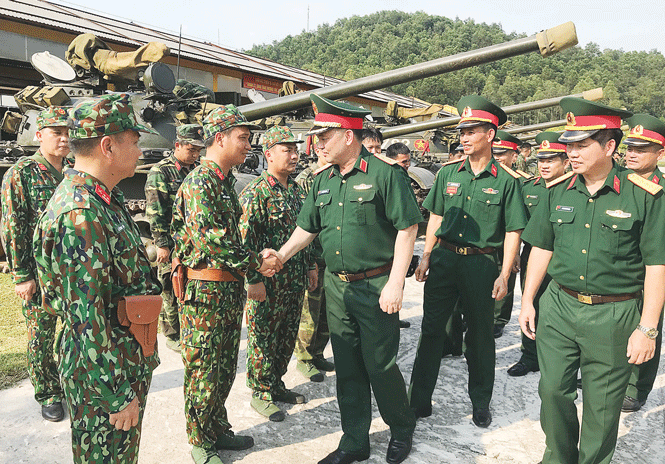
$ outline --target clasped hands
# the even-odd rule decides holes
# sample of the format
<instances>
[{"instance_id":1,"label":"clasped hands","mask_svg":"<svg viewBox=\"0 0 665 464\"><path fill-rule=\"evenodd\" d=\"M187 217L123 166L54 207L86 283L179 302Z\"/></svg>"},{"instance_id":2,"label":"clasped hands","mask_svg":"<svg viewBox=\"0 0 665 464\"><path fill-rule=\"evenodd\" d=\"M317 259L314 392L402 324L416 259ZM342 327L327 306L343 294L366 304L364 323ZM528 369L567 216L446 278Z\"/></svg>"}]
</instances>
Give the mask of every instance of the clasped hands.
<instances>
[{"instance_id":1,"label":"clasped hands","mask_svg":"<svg viewBox=\"0 0 665 464\"><path fill-rule=\"evenodd\" d=\"M272 277L276 273L280 271L283 267L284 261L283 257L276 251L272 249L264 249L260 254L263 259L260 268L257 270L266 277Z\"/></svg>"}]
</instances>

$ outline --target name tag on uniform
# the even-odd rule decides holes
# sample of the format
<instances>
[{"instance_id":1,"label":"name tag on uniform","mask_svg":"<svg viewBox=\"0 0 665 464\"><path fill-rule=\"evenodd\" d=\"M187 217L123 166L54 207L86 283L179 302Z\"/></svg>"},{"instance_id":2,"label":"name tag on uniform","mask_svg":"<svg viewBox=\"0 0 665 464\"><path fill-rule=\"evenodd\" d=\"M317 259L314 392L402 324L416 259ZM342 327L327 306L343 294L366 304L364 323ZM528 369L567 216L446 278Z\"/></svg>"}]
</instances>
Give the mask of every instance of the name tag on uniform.
<instances>
[{"instance_id":1,"label":"name tag on uniform","mask_svg":"<svg viewBox=\"0 0 665 464\"><path fill-rule=\"evenodd\" d=\"M363 184L365 183L353 186L354 189L357 190L366 190L371 188L374 186L371 184Z\"/></svg>"},{"instance_id":2,"label":"name tag on uniform","mask_svg":"<svg viewBox=\"0 0 665 464\"><path fill-rule=\"evenodd\" d=\"M231 199L230 195L228 195L222 194L222 199L225 200L229 200Z\"/></svg>"},{"instance_id":3,"label":"name tag on uniform","mask_svg":"<svg viewBox=\"0 0 665 464\"><path fill-rule=\"evenodd\" d=\"M483 193L495 195L499 193L499 191L491 188L484 188L482 189Z\"/></svg>"},{"instance_id":4,"label":"name tag on uniform","mask_svg":"<svg viewBox=\"0 0 665 464\"><path fill-rule=\"evenodd\" d=\"M331 193L329 189L324 189L326 190L322 190L318 191L317 196L327 194Z\"/></svg>"},{"instance_id":5,"label":"name tag on uniform","mask_svg":"<svg viewBox=\"0 0 665 464\"><path fill-rule=\"evenodd\" d=\"M449 194L453 195L457 193L459 188L461 184L456 182L447 182L447 184L446 193Z\"/></svg>"},{"instance_id":6,"label":"name tag on uniform","mask_svg":"<svg viewBox=\"0 0 665 464\"><path fill-rule=\"evenodd\" d=\"M612 217L619 218L629 218L633 215L631 213L625 212L621 210L608 210L607 209L606 214Z\"/></svg>"},{"instance_id":7,"label":"name tag on uniform","mask_svg":"<svg viewBox=\"0 0 665 464\"><path fill-rule=\"evenodd\" d=\"M538 195L526 195L526 198L529 199L537 199L538 197Z\"/></svg>"},{"instance_id":8,"label":"name tag on uniform","mask_svg":"<svg viewBox=\"0 0 665 464\"><path fill-rule=\"evenodd\" d=\"M574 210L574 207L570 206L566 206L558 205L556 207L556 211L571 212L575 211Z\"/></svg>"}]
</instances>

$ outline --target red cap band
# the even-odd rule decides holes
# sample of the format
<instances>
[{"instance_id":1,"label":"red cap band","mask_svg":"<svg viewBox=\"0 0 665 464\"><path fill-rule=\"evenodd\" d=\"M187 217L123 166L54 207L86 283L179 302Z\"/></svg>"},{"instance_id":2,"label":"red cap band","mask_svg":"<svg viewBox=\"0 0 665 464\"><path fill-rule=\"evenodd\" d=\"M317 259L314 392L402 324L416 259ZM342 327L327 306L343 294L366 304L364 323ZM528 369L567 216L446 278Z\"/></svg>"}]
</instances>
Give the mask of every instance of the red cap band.
<instances>
[{"instance_id":1,"label":"red cap band","mask_svg":"<svg viewBox=\"0 0 665 464\"><path fill-rule=\"evenodd\" d=\"M493 143L493 147L496 148L503 148L517 151L518 147L517 143L511 142L510 141L498 140Z\"/></svg>"},{"instance_id":2,"label":"red cap band","mask_svg":"<svg viewBox=\"0 0 665 464\"><path fill-rule=\"evenodd\" d=\"M466 107L463 112L461 116L460 124L467 121L477 121L490 123L498 127L499 117L491 113L482 110L472 109L470 107Z\"/></svg>"},{"instance_id":3,"label":"red cap band","mask_svg":"<svg viewBox=\"0 0 665 464\"><path fill-rule=\"evenodd\" d=\"M548 140L544 140L539 147L538 152L539 154L541 151L550 152L566 152L566 148L567 148L565 144L549 142Z\"/></svg>"},{"instance_id":4,"label":"red cap band","mask_svg":"<svg viewBox=\"0 0 665 464\"><path fill-rule=\"evenodd\" d=\"M664 136L657 132L645 129L640 125L636 125L638 126L633 127L628 135L628 138L635 138L658 144L665 147L665 136Z\"/></svg>"},{"instance_id":5,"label":"red cap band","mask_svg":"<svg viewBox=\"0 0 665 464\"><path fill-rule=\"evenodd\" d=\"M363 118L353 117L347 117L324 113L319 113L315 116L315 126L349 129L363 129ZM321 124L316 124L317 123L323 123Z\"/></svg>"},{"instance_id":6,"label":"red cap band","mask_svg":"<svg viewBox=\"0 0 665 464\"><path fill-rule=\"evenodd\" d=\"M621 117L619 116L596 115L584 116L576 116L572 113L567 113L567 124L565 130L572 131L578 130L582 131L587 130L612 129L621 128Z\"/></svg>"}]
</instances>

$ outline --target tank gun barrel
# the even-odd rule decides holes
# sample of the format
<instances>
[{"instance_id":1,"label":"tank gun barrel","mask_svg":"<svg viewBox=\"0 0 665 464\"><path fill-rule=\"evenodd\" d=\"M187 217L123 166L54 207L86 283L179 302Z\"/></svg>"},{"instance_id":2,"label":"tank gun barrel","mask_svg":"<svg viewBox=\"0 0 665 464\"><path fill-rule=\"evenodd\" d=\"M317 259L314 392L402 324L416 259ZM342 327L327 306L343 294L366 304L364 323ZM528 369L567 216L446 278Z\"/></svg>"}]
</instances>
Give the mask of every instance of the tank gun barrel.
<instances>
[{"instance_id":1,"label":"tank gun barrel","mask_svg":"<svg viewBox=\"0 0 665 464\"><path fill-rule=\"evenodd\" d=\"M445 57L333 85L265 101L240 106L239 109L250 121L310 106L310 94L314 93L330 99L338 99L399 84L479 65L531 52L538 51L545 57L575 45L578 43L575 27L571 21L540 32L532 36Z\"/></svg>"},{"instance_id":2,"label":"tank gun barrel","mask_svg":"<svg viewBox=\"0 0 665 464\"><path fill-rule=\"evenodd\" d=\"M564 119L560 119L562 120L558 120L535 124L533 125L524 126L505 129L505 132L512 134L520 134L526 132L536 131L540 131L560 126L565 126L567 121ZM528 137L523 138L527 139Z\"/></svg>"},{"instance_id":3,"label":"tank gun barrel","mask_svg":"<svg viewBox=\"0 0 665 464\"><path fill-rule=\"evenodd\" d=\"M448 126L456 125L460 120L459 116L442 118L385 128L380 131L385 138L392 138L412 133L435 129ZM556 106L564 96L513 105L502 108L506 114L512 114L532 110ZM600 100L603 96L603 92L602 88L598 88L576 94L569 95L569 96L583 98L589 100Z\"/></svg>"}]
</instances>

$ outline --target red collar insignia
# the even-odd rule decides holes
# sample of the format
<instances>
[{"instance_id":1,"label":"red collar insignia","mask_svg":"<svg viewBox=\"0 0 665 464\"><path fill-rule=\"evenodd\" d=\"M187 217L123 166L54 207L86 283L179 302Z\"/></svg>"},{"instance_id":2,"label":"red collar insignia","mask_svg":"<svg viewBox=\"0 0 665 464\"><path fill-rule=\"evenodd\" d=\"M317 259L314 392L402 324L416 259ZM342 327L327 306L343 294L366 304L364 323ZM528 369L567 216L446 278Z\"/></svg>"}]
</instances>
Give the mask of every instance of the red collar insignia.
<instances>
[{"instance_id":1,"label":"red collar insignia","mask_svg":"<svg viewBox=\"0 0 665 464\"><path fill-rule=\"evenodd\" d=\"M44 164L40 163L38 163L39 168L43 171L47 171L48 169Z\"/></svg>"},{"instance_id":2,"label":"red collar insignia","mask_svg":"<svg viewBox=\"0 0 665 464\"><path fill-rule=\"evenodd\" d=\"M533 185L535 185L539 182L542 177L543 176L538 176L533 183Z\"/></svg>"},{"instance_id":3,"label":"red collar insignia","mask_svg":"<svg viewBox=\"0 0 665 464\"><path fill-rule=\"evenodd\" d=\"M613 187L617 193L620 193L620 181L619 179L616 175L614 176Z\"/></svg>"},{"instance_id":4,"label":"red collar insignia","mask_svg":"<svg viewBox=\"0 0 665 464\"><path fill-rule=\"evenodd\" d=\"M107 205L110 205L110 194L103 188L98 184L97 184L95 188L95 192L99 198L100 197Z\"/></svg>"},{"instance_id":5,"label":"red collar insignia","mask_svg":"<svg viewBox=\"0 0 665 464\"><path fill-rule=\"evenodd\" d=\"M215 168L215 170L214 170L218 177L223 181L225 180L225 177L221 170L219 168Z\"/></svg>"},{"instance_id":6,"label":"red collar insignia","mask_svg":"<svg viewBox=\"0 0 665 464\"><path fill-rule=\"evenodd\" d=\"M659 184L660 178L657 174L653 176L652 182L654 182L655 184Z\"/></svg>"},{"instance_id":7,"label":"red collar insignia","mask_svg":"<svg viewBox=\"0 0 665 464\"><path fill-rule=\"evenodd\" d=\"M365 159L361 159L359 169L365 173L367 173L367 170L368 164Z\"/></svg>"},{"instance_id":8,"label":"red collar insignia","mask_svg":"<svg viewBox=\"0 0 665 464\"><path fill-rule=\"evenodd\" d=\"M460 172L464 166L466 161L462 161L459 166L457 172Z\"/></svg>"},{"instance_id":9,"label":"red collar insignia","mask_svg":"<svg viewBox=\"0 0 665 464\"><path fill-rule=\"evenodd\" d=\"M329 179L333 176L334 172L333 168L332 170L331 168L329 175Z\"/></svg>"},{"instance_id":10,"label":"red collar insignia","mask_svg":"<svg viewBox=\"0 0 665 464\"><path fill-rule=\"evenodd\" d=\"M274 188L277 183L277 182L273 176L272 175L268 175L267 179L270 186Z\"/></svg>"},{"instance_id":11,"label":"red collar insignia","mask_svg":"<svg viewBox=\"0 0 665 464\"><path fill-rule=\"evenodd\" d=\"M577 178L577 175L573 176L567 188L568 191L574 184Z\"/></svg>"},{"instance_id":12,"label":"red collar insignia","mask_svg":"<svg viewBox=\"0 0 665 464\"><path fill-rule=\"evenodd\" d=\"M495 164L492 164L491 169L491 174L495 177L497 177L498 172L497 168Z\"/></svg>"},{"instance_id":13,"label":"red collar insignia","mask_svg":"<svg viewBox=\"0 0 665 464\"><path fill-rule=\"evenodd\" d=\"M179 171L183 168L182 167L178 160L176 158L175 163L175 165L178 171Z\"/></svg>"}]
</instances>

